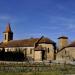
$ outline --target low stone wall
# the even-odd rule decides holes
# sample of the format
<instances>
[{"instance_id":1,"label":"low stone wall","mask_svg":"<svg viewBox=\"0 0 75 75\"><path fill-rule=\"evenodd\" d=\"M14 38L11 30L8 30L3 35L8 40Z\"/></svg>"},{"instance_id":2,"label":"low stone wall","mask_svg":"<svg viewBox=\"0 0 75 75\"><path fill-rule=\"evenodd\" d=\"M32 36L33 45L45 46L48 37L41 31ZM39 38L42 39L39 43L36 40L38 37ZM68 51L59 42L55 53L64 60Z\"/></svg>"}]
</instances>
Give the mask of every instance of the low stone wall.
<instances>
[{"instance_id":1,"label":"low stone wall","mask_svg":"<svg viewBox=\"0 0 75 75\"><path fill-rule=\"evenodd\" d=\"M48 63L50 64L44 63L38 63L32 64L24 62L12 62L0 61L0 72L44 72L57 71L71 71L71 70L75 71L75 65L65 64L56 64Z\"/></svg>"}]
</instances>

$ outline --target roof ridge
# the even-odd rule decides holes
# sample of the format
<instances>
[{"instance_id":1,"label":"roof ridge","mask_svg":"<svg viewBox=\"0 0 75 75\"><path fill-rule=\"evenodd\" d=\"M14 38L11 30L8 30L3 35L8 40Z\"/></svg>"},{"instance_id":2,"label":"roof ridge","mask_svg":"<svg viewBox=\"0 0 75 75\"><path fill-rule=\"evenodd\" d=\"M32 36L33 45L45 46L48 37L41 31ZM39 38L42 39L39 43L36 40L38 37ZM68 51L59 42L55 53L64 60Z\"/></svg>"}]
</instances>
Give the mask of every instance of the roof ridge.
<instances>
[{"instance_id":1,"label":"roof ridge","mask_svg":"<svg viewBox=\"0 0 75 75\"><path fill-rule=\"evenodd\" d=\"M31 38L27 38L29 39L21 39L15 40L11 40L8 42L13 41L18 41L27 40L31 40ZM40 39L38 38L32 38L35 39Z\"/></svg>"}]
</instances>

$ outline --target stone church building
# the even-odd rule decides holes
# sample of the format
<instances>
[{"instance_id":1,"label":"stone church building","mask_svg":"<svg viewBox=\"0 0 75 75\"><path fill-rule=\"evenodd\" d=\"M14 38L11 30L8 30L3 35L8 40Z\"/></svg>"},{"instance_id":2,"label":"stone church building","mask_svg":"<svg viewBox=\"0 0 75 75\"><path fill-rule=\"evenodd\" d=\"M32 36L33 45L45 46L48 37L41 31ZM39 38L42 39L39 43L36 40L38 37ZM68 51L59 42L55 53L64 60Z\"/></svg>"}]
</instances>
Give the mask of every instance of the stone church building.
<instances>
[{"instance_id":1,"label":"stone church building","mask_svg":"<svg viewBox=\"0 0 75 75\"><path fill-rule=\"evenodd\" d=\"M0 44L0 50L1 52L4 48L5 52L12 52L19 51L23 52L25 58L26 56L27 58L27 59L35 61L53 61L51 60L63 61L68 60L66 61L70 60L68 61L74 61L75 59L75 44L74 40L73 42L69 44L68 41L68 37L64 36L58 38L58 45L53 41L52 40L48 38L43 36L39 38L33 38L18 40L13 40L13 33L11 29L9 22L6 27L6 30L2 33L4 34L4 38L2 42Z\"/></svg>"},{"instance_id":2,"label":"stone church building","mask_svg":"<svg viewBox=\"0 0 75 75\"><path fill-rule=\"evenodd\" d=\"M47 60L47 61L56 59L54 57L54 52L56 43L48 38L47 38L43 36L39 38L33 38L27 39L17 40L13 40L13 33L11 29L10 24L7 24L6 28L7 29L3 32L4 36L3 42L0 43L0 50L3 50L4 48L5 52L7 52L12 51L10 52L17 51L22 51L23 52L25 57L26 57L30 60L39 61Z\"/></svg>"}]
</instances>

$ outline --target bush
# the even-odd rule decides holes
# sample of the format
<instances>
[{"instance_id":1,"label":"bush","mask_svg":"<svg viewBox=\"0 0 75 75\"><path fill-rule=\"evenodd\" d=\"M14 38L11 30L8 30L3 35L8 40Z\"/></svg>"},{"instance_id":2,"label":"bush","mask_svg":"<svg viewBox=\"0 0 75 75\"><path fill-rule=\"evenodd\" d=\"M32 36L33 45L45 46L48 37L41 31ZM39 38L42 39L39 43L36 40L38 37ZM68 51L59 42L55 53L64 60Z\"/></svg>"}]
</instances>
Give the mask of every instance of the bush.
<instances>
[{"instance_id":1,"label":"bush","mask_svg":"<svg viewBox=\"0 0 75 75\"><path fill-rule=\"evenodd\" d=\"M0 54L0 60L5 61L23 61L24 59L24 54L23 53L19 51L20 52L14 51L16 52L7 52L1 51Z\"/></svg>"}]
</instances>

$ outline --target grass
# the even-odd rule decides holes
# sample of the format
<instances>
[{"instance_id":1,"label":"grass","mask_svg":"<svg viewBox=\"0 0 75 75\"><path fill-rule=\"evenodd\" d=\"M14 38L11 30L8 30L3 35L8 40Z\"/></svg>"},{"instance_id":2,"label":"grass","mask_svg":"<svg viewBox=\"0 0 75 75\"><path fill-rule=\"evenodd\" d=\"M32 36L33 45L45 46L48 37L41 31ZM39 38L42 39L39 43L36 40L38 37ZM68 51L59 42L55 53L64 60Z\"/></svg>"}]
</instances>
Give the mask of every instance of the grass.
<instances>
[{"instance_id":1,"label":"grass","mask_svg":"<svg viewBox=\"0 0 75 75\"><path fill-rule=\"evenodd\" d=\"M42 71L44 72L0 72L0 75L65 75L70 74L68 75L75 74L75 70L74 72L75 68L74 70L67 70L61 71L57 70L55 71L56 70L46 72Z\"/></svg>"},{"instance_id":2,"label":"grass","mask_svg":"<svg viewBox=\"0 0 75 75\"><path fill-rule=\"evenodd\" d=\"M71 75L71 74L75 74L75 65L63 65L63 64L53 64L53 65L48 65L46 66L46 65L39 65L39 66L42 66L40 68L43 71L37 71L36 73L35 71L31 71L31 69L27 66L26 69L24 69L23 71L16 71L20 69L16 68L17 66L21 66L21 65L13 65L13 67L15 67L16 69L15 69L15 71L13 71L10 69L10 71L8 71L7 70L5 71L5 70L0 71L0 75L65 75L65 74L70 74ZM12 64L9 65L0 65L1 68L3 66L4 67L5 66L11 67ZM33 69L33 66L36 66L37 69L37 65L31 65ZM51 69L48 70L49 66ZM20 70L22 70L21 67ZM22 67L26 65L24 65ZM29 66L30 66L30 65ZM41 68L42 67L42 68ZM45 68L44 68L45 67ZM45 69L45 70L44 70Z\"/></svg>"},{"instance_id":3,"label":"grass","mask_svg":"<svg viewBox=\"0 0 75 75\"><path fill-rule=\"evenodd\" d=\"M58 71L52 72L53 71L49 72L35 72L37 73L33 72L25 73L23 72L19 73L7 72L0 72L0 75L64 75L60 72L56 72Z\"/></svg>"}]
</instances>

